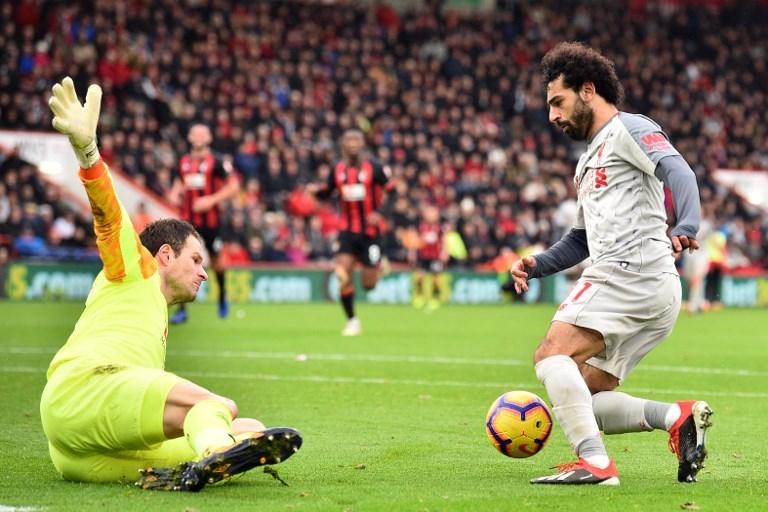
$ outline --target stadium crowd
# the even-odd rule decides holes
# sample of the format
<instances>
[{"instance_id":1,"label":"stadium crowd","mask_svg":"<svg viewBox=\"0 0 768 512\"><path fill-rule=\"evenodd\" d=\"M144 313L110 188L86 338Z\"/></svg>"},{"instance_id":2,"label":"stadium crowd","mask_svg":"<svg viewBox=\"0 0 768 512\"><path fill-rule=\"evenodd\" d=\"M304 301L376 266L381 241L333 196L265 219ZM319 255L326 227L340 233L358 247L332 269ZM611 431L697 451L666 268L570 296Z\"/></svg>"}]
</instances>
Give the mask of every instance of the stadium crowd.
<instances>
[{"instance_id":1,"label":"stadium crowd","mask_svg":"<svg viewBox=\"0 0 768 512\"><path fill-rule=\"evenodd\" d=\"M404 261L423 206L438 205L448 228L459 233L466 249L453 255L471 267L489 263L506 249L522 253L556 241L573 221L574 194L570 179L580 148L550 127L537 67L542 54L559 40L584 40L615 60L626 91L625 110L647 114L661 124L698 175L705 219L728 237L729 257L740 266L768 267L768 217L713 181L714 168L768 169L768 96L760 85L768 82L768 44L762 33L768 9L764 2L659 2L636 0L622 2L514 1L492 14L444 12L437 1L404 16L381 3L369 8L311 3L212 0L72 3L53 0L0 0L0 71L0 123L4 129L50 130L47 90L64 75L71 75L80 91L93 79L104 87L100 137L101 154L111 164L162 197L170 190L178 159L189 150L184 136L192 122L205 122L214 130L214 150L232 156L242 181L242 193L228 207L223 238L229 263L260 261L302 262L329 257L338 221L334 206L316 201L305 185L325 181L338 154L337 140L344 128L361 127L373 154L394 171L384 210L389 223L384 250L391 260ZM14 253L25 254L21 240L33 233L47 248L70 244L88 246L84 222L62 207L55 193L36 184L34 172L6 150L0 171L0 240Z\"/></svg>"}]
</instances>

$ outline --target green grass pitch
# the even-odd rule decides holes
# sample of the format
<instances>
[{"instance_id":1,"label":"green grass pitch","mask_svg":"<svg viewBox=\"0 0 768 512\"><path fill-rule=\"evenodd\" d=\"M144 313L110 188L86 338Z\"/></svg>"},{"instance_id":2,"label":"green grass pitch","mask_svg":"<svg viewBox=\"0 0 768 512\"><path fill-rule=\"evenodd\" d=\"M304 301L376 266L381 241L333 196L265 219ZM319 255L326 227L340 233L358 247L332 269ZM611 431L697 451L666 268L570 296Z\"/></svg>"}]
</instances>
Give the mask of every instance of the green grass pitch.
<instances>
[{"instance_id":1,"label":"green grass pitch","mask_svg":"<svg viewBox=\"0 0 768 512\"><path fill-rule=\"evenodd\" d=\"M691 398L706 398L714 409L709 462L694 485L676 483L676 463L663 432L608 436L605 441L621 472L620 488L531 486L527 479L547 473L554 464L571 461L572 454L558 426L543 452L526 460L507 459L493 449L484 434L484 416L493 399L506 390L523 388L545 396L529 361L554 311L554 306L445 307L430 315L407 307L359 305L365 332L360 338L341 338L342 314L338 305L235 305L231 319L219 321L212 306L192 306L190 323L170 329L166 368L237 401L242 415L259 418L269 425L290 425L302 431L305 447L291 459L277 467L288 488L257 469L232 482L194 494L147 492L125 485L92 485L63 482L50 464L37 410L49 360L68 335L83 305L66 303L26 304L5 302L0 307L0 511L20 507L37 510L308 511L367 511L508 510L643 511L692 509L706 511L768 509L767 433L768 403L768 317L765 310L727 310L691 318L682 316L673 335L646 358L622 388L629 393L664 401Z\"/></svg>"}]
</instances>

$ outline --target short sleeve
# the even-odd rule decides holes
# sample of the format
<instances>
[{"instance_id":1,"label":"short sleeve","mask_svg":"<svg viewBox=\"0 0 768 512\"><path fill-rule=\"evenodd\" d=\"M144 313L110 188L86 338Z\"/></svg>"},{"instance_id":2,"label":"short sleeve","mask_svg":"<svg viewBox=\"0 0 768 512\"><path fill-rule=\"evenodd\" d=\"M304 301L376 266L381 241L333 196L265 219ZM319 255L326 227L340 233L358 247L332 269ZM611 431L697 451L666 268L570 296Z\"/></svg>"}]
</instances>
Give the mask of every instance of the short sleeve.
<instances>
[{"instance_id":1,"label":"short sleeve","mask_svg":"<svg viewBox=\"0 0 768 512\"><path fill-rule=\"evenodd\" d=\"M213 174L217 177L225 179L231 176L234 172L234 167L232 162L230 159L222 157L221 155L216 155L215 159L214 168Z\"/></svg>"},{"instance_id":2,"label":"short sleeve","mask_svg":"<svg viewBox=\"0 0 768 512\"><path fill-rule=\"evenodd\" d=\"M372 163L374 171L374 182L381 185L385 185L389 181L391 177L391 171L389 166L383 165L379 162L374 161Z\"/></svg>"}]
</instances>

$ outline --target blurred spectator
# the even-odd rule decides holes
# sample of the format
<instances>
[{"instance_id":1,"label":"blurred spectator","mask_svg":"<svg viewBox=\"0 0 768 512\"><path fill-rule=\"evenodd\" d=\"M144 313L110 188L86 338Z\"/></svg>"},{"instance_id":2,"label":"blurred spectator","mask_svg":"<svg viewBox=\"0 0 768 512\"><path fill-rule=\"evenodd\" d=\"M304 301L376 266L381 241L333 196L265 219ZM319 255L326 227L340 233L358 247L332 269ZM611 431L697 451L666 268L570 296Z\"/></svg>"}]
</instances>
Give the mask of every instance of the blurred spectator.
<instances>
[{"instance_id":1,"label":"blurred spectator","mask_svg":"<svg viewBox=\"0 0 768 512\"><path fill-rule=\"evenodd\" d=\"M727 240L726 235L721 231L715 231L708 234L704 242L703 250L707 251L709 266L705 281L705 296L710 306L717 310L721 307L721 299L720 294L722 278L727 262L726 250Z\"/></svg>"},{"instance_id":2,"label":"blurred spectator","mask_svg":"<svg viewBox=\"0 0 768 512\"><path fill-rule=\"evenodd\" d=\"M135 230L139 233L141 233L147 225L151 223L154 219L152 215L148 211L145 202L140 202L137 207L136 213L134 215L132 220L134 225Z\"/></svg>"},{"instance_id":3,"label":"blurred spectator","mask_svg":"<svg viewBox=\"0 0 768 512\"><path fill-rule=\"evenodd\" d=\"M425 204L438 204L445 220L453 224L471 265L492 261L505 246L519 253L539 244L550 245L567 230L573 217L572 174L578 149L549 125L536 63L559 40L581 40L615 60L627 96L625 110L645 112L661 124L699 176L703 208L717 213L717 228L725 228L731 264L749 267L768 265L768 217L713 181L712 171L719 167L768 170L768 97L760 86L768 81L768 43L764 35L768 6L765 2L708 2L705 9L693 1L598 1L586 9L577 2L496 2L502 7L490 14L444 12L432 2L421 12L398 13L385 4L331 6L321 2L236 2L225 0L183 8L177 1L72 3L0 0L0 11L9 21L0 33L0 124L7 129L49 130L51 116L45 104L50 83L69 72L79 88L96 79L104 86L102 121L110 133L101 142L104 157L161 196L171 188L171 169L186 150L184 136L194 122L211 125L217 151L229 154L246 183L246 191L226 211L243 210L247 237L236 242L258 259L328 257L317 236L317 223L303 222L309 248L274 236L265 216L250 214L257 205L267 214L288 211L291 233L299 229L290 218L320 216L324 246L334 241L339 219L326 209L303 202L302 183L324 182L338 154L337 139L345 129L360 128L377 159L391 167L396 185L385 205L392 224L381 242L391 259L405 259L402 236ZM31 194L17 181L29 179L17 172L13 179L4 173L5 192L0 189L0 215L10 219ZM47 201L29 182L34 200Z\"/></svg>"},{"instance_id":4,"label":"blurred spectator","mask_svg":"<svg viewBox=\"0 0 768 512\"><path fill-rule=\"evenodd\" d=\"M75 213L71 211L66 211L62 215L57 217L51 226L48 232L50 239L55 240L59 243L70 239L74 237L76 230L76 220Z\"/></svg>"},{"instance_id":5,"label":"blurred spectator","mask_svg":"<svg viewBox=\"0 0 768 512\"><path fill-rule=\"evenodd\" d=\"M47 251L46 241L41 237L37 235L30 225L24 225L14 242L14 249L21 257L41 257L45 255Z\"/></svg>"},{"instance_id":6,"label":"blurred spectator","mask_svg":"<svg viewBox=\"0 0 768 512\"><path fill-rule=\"evenodd\" d=\"M681 255L683 262L683 270L682 275L688 279L688 298L686 306L686 311L690 314L695 314L701 312L709 306L706 300L705 291L706 277L709 271L710 263L709 257L710 253L708 245L712 227L710 219L704 218L702 221L700 230L698 235L702 243L701 249L692 253L684 251Z\"/></svg>"},{"instance_id":7,"label":"blurred spectator","mask_svg":"<svg viewBox=\"0 0 768 512\"><path fill-rule=\"evenodd\" d=\"M0 160L0 244L6 257L43 257L57 259L69 259L92 260L97 257L92 236L86 235L86 229L92 234L91 222L75 214L72 206L62 201L54 185L45 185L33 166L20 159L16 150L3 148L1 152L4 158Z\"/></svg>"}]
</instances>

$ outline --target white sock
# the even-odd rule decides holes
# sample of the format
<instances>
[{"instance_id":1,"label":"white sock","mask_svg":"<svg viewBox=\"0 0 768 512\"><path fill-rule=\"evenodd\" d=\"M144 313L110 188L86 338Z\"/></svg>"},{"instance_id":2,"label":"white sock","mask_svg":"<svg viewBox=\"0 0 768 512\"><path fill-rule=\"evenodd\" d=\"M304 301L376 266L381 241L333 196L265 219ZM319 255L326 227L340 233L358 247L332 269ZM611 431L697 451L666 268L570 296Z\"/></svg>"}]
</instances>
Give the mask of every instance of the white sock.
<instances>
[{"instance_id":1,"label":"white sock","mask_svg":"<svg viewBox=\"0 0 768 512\"><path fill-rule=\"evenodd\" d=\"M573 359L564 355L556 355L545 358L535 365L536 375L545 387L553 406L553 412L575 452L586 438L597 438L597 445L602 445L602 450L605 460L601 461L601 456L597 454L595 440L588 443L590 450L588 462L599 467L606 467L608 463L607 453L599 436L599 430L592 406L592 400L590 392Z\"/></svg>"},{"instance_id":2,"label":"white sock","mask_svg":"<svg viewBox=\"0 0 768 512\"><path fill-rule=\"evenodd\" d=\"M603 469L607 467L610 463L602 438L597 436L587 438L579 444L576 451L581 459L582 458L587 461L590 465Z\"/></svg>"},{"instance_id":3,"label":"white sock","mask_svg":"<svg viewBox=\"0 0 768 512\"><path fill-rule=\"evenodd\" d=\"M671 404L665 415L664 422L665 426L665 430L669 430L675 422L679 419L681 412L679 405L675 403L676 404Z\"/></svg>"},{"instance_id":4,"label":"white sock","mask_svg":"<svg viewBox=\"0 0 768 512\"><path fill-rule=\"evenodd\" d=\"M656 404L656 402L652 402L615 391L603 391L592 396L593 409L600 430L607 434L616 434L632 432L649 431L654 430L656 417L656 408L645 406L649 403ZM651 416L651 422L647 416Z\"/></svg>"}]
</instances>

